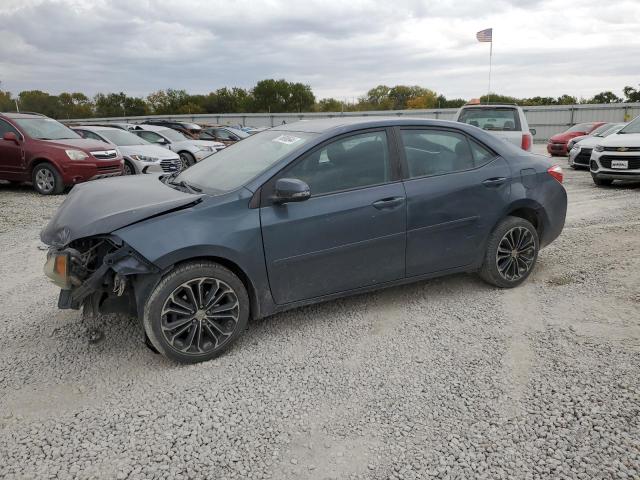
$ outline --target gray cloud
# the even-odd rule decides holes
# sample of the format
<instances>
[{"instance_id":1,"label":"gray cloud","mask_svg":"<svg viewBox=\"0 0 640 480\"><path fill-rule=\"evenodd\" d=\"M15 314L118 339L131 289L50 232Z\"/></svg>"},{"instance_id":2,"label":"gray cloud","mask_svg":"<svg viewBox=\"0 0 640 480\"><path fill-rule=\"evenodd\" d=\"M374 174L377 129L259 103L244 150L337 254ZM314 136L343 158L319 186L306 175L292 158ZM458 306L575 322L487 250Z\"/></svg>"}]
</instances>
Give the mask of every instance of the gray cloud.
<instances>
[{"instance_id":1,"label":"gray cloud","mask_svg":"<svg viewBox=\"0 0 640 480\"><path fill-rule=\"evenodd\" d=\"M570 0L429 1L379 2L309 1L305 2L195 1L158 1L4 0L0 8L0 77L2 88L17 91L35 88L53 92L82 91L91 94L101 91L123 91L140 96L161 88L184 88L194 93L204 93L223 86L249 87L262 78L276 77L310 84L318 96L354 97L379 84L420 84L449 96L475 97L486 91L488 46L475 41L475 32L488 27L494 27L494 90L520 96L572 94L586 96L609 88L619 93L624 85L640 83L640 64L635 60L640 43L637 36L640 25L640 5L635 1L620 0L603 6L601 1L583 0L578 10Z\"/></svg>"}]
</instances>

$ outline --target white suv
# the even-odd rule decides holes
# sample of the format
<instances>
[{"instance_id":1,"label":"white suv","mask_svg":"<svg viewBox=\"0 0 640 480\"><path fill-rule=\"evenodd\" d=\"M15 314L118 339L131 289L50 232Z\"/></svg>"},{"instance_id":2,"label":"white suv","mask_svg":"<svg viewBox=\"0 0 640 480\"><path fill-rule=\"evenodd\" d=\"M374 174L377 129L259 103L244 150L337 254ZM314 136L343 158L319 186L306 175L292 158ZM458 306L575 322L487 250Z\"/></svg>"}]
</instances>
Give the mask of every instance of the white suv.
<instances>
[{"instance_id":1,"label":"white suv","mask_svg":"<svg viewBox=\"0 0 640 480\"><path fill-rule=\"evenodd\" d=\"M600 186L611 185L614 180L640 180L640 115L616 134L608 136L596 145L591 155L590 164L590 170L594 183Z\"/></svg>"},{"instance_id":2,"label":"white suv","mask_svg":"<svg viewBox=\"0 0 640 480\"><path fill-rule=\"evenodd\" d=\"M151 143L163 146L178 154L182 162L182 169L186 168L215 153L220 150L225 148L224 144L220 142L190 139L186 137L181 133L168 127L144 124L140 124L130 131Z\"/></svg>"},{"instance_id":3,"label":"white suv","mask_svg":"<svg viewBox=\"0 0 640 480\"><path fill-rule=\"evenodd\" d=\"M527 151L531 150L535 130L530 130L522 108L514 104L467 104L460 108L456 114L455 121L472 125L483 129L494 135Z\"/></svg>"}]
</instances>

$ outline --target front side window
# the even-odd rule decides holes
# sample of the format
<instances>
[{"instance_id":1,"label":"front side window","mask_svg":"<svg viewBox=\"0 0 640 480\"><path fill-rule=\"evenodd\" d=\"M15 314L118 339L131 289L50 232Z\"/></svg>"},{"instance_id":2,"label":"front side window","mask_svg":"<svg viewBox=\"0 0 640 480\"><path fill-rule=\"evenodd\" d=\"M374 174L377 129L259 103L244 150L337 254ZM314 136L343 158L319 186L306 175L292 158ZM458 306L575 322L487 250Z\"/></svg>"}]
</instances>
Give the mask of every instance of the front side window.
<instances>
[{"instance_id":1,"label":"front side window","mask_svg":"<svg viewBox=\"0 0 640 480\"><path fill-rule=\"evenodd\" d=\"M7 122L3 120L0 119L0 140L2 140L3 135L10 132L16 134L17 138L21 138L21 136L17 130L11 125Z\"/></svg>"},{"instance_id":2,"label":"front side window","mask_svg":"<svg viewBox=\"0 0 640 480\"><path fill-rule=\"evenodd\" d=\"M160 134L169 140L173 142L179 142L187 140L187 138L181 133L177 131L170 129L160 130Z\"/></svg>"},{"instance_id":3,"label":"front side window","mask_svg":"<svg viewBox=\"0 0 640 480\"><path fill-rule=\"evenodd\" d=\"M470 145L465 135L455 132L435 130L417 130L402 130L401 134L408 170L408 177L410 178L451 173L471 169L488 161L492 153L480 145L474 142Z\"/></svg>"},{"instance_id":4,"label":"front side window","mask_svg":"<svg viewBox=\"0 0 640 480\"><path fill-rule=\"evenodd\" d=\"M118 146L125 146L144 145L149 143L141 138L129 132L122 130L118 130L115 129L111 130L105 130L101 131L102 135L114 144Z\"/></svg>"},{"instance_id":5,"label":"front side window","mask_svg":"<svg viewBox=\"0 0 640 480\"><path fill-rule=\"evenodd\" d=\"M382 184L391 180L391 165L386 134L383 130L350 136L333 142L319 149L304 157L293 166L280 175L281 178L294 178L302 180L309 185L312 196Z\"/></svg>"}]
</instances>

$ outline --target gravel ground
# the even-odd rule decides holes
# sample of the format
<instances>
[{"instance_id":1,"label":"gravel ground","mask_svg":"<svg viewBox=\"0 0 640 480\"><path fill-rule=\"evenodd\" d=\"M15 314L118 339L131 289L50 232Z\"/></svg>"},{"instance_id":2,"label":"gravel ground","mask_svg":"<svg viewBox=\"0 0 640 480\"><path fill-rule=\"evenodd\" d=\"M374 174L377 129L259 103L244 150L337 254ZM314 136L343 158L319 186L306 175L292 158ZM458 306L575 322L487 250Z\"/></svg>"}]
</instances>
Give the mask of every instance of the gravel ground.
<instances>
[{"instance_id":1,"label":"gravel ground","mask_svg":"<svg viewBox=\"0 0 640 480\"><path fill-rule=\"evenodd\" d=\"M57 291L41 274L44 252L39 249L38 232L64 197L41 198L25 187L0 186L0 343L0 478L342 479L505 478L640 479L640 184L597 189L586 172L565 171L570 204L563 236L541 253L536 271L525 285L507 292L491 288L471 275L459 275L304 308L252 323L243 338L223 357L205 364L178 367L142 346L140 326L129 318L108 317L105 341L89 346L77 312L56 310Z\"/></svg>"}]
</instances>

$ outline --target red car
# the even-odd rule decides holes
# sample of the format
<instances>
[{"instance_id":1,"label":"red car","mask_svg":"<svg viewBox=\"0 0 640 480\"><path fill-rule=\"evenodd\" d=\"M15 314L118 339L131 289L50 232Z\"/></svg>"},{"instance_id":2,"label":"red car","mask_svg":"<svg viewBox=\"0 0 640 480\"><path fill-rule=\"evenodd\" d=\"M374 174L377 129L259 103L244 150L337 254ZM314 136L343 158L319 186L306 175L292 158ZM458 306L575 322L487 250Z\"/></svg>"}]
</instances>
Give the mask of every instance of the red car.
<instances>
[{"instance_id":1,"label":"red car","mask_svg":"<svg viewBox=\"0 0 640 480\"><path fill-rule=\"evenodd\" d=\"M547 151L552 156L564 156L568 155L567 144L571 138L583 135L587 135L606 122L588 122L575 125L563 132L555 135L550 138L547 145Z\"/></svg>"},{"instance_id":2,"label":"red car","mask_svg":"<svg viewBox=\"0 0 640 480\"><path fill-rule=\"evenodd\" d=\"M59 194L67 187L82 182L95 179L121 175L123 171L123 159L119 152L106 143L82 138L78 134L57 121L42 115L30 113L0 113L0 180L6 180L17 183L32 182L35 190L44 195Z\"/></svg>"}]
</instances>

